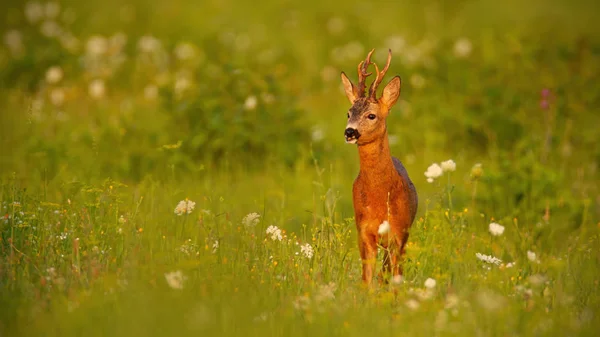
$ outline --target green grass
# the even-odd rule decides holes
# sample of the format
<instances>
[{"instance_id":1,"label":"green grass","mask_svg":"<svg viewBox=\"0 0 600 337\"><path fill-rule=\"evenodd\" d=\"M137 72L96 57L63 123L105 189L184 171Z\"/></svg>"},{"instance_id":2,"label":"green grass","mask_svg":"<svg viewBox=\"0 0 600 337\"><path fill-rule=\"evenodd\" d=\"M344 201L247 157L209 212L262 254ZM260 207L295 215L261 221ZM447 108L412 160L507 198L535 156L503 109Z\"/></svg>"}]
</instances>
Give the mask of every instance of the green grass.
<instances>
[{"instance_id":1,"label":"green grass","mask_svg":"<svg viewBox=\"0 0 600 337\"><path fill-rule=\"evenodd\" d=\"M600 326L600 196L599 192L600 52L594 2L580 1L567 5L558 1L518 3L451 1L442 3L268 2L262 5L224 1L105 1L102 6L64 0L60 7L59 36L44 36L53 27L25 19L22 1L2 2L0 70L0 336L145 336L196 335L341 336L401 335L416 336L595 336ZM387 120L393 154L402 160L418 190L420 203L407 248L404 284L362 286L350 188L359 168L356 148L342 142L348 104L339 85L340 70L354 79L356 66L373 46L381 63L389 46L394 56L388 76L399 73L403 80L401 99ZM458 167L429 184L423 174L431 164L453 159ZM94 35L109 37L108 47L95 54L86 47ZM196 202L190 214L176 215L179 201ZM455 50L461 38L473 47L463 55ZM46 74L51 67L59 67L63 74L56 82ZM477 253L503 260L499 265L479 261ZM502 236L491 235L489 223L504 225ZM272 239L272 226L279 228L283 240ZM256 223L243 220L250 213L260 214ZM99 80L104 84L104 93L92 89ZM424 286L427 279L436 280L433 289ZM312 247L310 258L301 248Z\"/></svg>"}]
</instances>

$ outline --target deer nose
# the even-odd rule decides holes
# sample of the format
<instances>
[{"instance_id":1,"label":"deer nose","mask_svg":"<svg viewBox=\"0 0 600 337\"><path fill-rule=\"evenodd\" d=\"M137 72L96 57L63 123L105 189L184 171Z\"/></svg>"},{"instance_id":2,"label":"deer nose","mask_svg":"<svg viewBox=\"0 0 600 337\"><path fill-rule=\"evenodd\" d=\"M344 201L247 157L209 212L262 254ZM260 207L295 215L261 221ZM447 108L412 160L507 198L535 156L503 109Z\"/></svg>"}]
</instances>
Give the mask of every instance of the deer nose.
<instances>
[{"instance_id":1,"label":"deer nose","mask_svg":"<svg viewBox=\"0 0 600 337\"><path fill-rule=\"evenodd\" d=\"M357 130L353 128L347 128L344 133L346 138L354 138L354 137L358 138L359 134Z\"/></svg>"}]
</instances>

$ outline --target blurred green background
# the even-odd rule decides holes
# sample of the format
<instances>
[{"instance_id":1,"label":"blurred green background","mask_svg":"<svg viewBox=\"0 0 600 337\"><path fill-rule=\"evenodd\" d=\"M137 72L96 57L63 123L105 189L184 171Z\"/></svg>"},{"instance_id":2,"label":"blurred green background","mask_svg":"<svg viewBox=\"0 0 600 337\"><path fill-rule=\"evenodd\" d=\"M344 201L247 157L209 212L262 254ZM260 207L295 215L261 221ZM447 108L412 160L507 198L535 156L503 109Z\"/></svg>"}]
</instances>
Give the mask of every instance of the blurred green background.
<instances>
[{"instance_id":1,"label":"blurred green background","mask_svg":"<svg viewBox=\"0 0 600 337\"><path fill-rule=\"evenodd\" d=\"M402 95L387 120L392 153L404 163L419 192L419 222L412 237L423 249L409 250L408 275L416 280L436 272L451 290L488 285L499 277L473 284L463 280L468 264L452 270L453 247L471 247L467 237L484 233L490 220L514 225L515 233L507 243L490 245L491 252L515 261L531 247L558 260L570 251L581 253L569 268L558 262L544 272L566 279L566 270L581 277L581 284L555 282L556 289L575 294L577 302L567 309L579 318L585 313L597 314L598 264L600 129L600 27L597 23L597 1L270 1L216 1L150 0L87 2L71 0L50 2L14 1L0 2L0 173L4 220L2 230L2 301L7 307L0 330L15 332L35 318L37 288L47 266L70 265L59 256L72 257L74 242L46 250L40 224L49 223L50 238L65 230L93 246L120 247L99 260L106 263L101 275L119 278L139 265L151 265L137 279L141 289L152 288L168 266L192 265L188 260L168 254L185 239L207 248L216 234L243 248L254 247L265 259L271 254L237 238L234 225L249 212L260 212L262 223L314 238L319 258L333 250L326 263L315 262L301 274L325 282L334 279L342 290L347 274L357 279L359 262L342 271L347 252L334 250L333 243L350 242L350 257L356 255L350 187L358 171L357 149L343 142L348 104L338 77L343 70L355 81L357 64L375 47L375 61L381 64L389 47L394 55L385 82L397 74L402 78ZM213 223L209 234L191 235L195 228L172 219L174 204L188 197L216 216L209 221L194 213L197 223ZM428 184L423 173L431 163L451 159L458 165L451 181ZM78 221L57 223L49 209L91 211L92 237ZM97 291L92 282L77 280L55 298L70 300L82 293ZM121 216L127 218L132 240L120 242L114 231ZM209 257L205 262L232 284L230 269ZM446 225L454 215L468 223L469 233ZM453 237L444 242L426 229L445 228ZM293 320L286 326L272 325L270 332L293 334ZM279 299L307 291L304 285L281 291ZM533 333L538 330L505 330L491 323L483 335L496 331ZM23 216L38 216L17 224L15 202L23 208ZM345 229L338 241L318 235ZM55 319L50 315L40 322L38 333ZM543 267L521 271L518 281ZM260 282L280 284L271 273ZM520 315L527 307L518 303L511 308ZM143 301L131 300L131 308L144 308ZM258 302L248 286L245 296ZM471 170L481 164L483 174ZM174 241L163 246L165 236Z\"/></svg>"}]
</instances>

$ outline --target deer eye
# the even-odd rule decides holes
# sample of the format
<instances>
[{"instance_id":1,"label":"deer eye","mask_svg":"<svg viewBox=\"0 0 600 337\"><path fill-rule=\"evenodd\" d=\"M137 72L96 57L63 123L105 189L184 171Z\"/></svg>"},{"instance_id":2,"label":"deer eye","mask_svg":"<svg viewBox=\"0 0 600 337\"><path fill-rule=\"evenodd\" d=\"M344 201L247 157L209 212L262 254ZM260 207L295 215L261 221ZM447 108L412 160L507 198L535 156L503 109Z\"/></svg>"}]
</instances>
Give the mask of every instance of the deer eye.
<instances>
[{"instance_id":1,"label":"deer eye","mask_svg":"<svg viewBox=\"0 0 600 337\"><path fill-rule=\"evenodd\" d=\"M376 117L376 115L374 114L370 114L367 116L370 120L374 120Z\"/></svg>"}]
</instances>

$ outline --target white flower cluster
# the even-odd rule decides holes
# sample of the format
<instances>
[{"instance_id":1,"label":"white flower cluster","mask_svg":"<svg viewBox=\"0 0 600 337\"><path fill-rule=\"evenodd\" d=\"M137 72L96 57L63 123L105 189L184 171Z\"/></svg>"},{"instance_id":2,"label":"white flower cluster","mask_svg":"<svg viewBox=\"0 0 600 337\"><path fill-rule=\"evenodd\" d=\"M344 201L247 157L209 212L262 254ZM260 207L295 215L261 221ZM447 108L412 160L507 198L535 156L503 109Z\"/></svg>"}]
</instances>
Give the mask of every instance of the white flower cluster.
<instances>
[{"instance_id":1,"label":"white flower cluster","mask_svg":"<svg viewBox=\"0 0 600 337\"><path fill-rule=\"evenodd\" d=\"M502 260L490 255L480 254L482 253L476 253L476 257L480 260L487 263L499 265L501 262L502 264Z\"/></svg>"},{"instance_id":2,"label":"white flower cluster","mask_svg":"<svg viewBox=\"0 0 600 337\"><path fill-rule=\"evenodd\" d=\"M312 246L308 243L307 243L300 246L301 252L306 258L310 259L312 258L314 254L314 250Z\"/></svg>"},{"instance_id":3,"label":"white flower cluster","mask_svg":"<svg viewBox=\"0 0 600 337\"><path fill-rule=\"evenodd\" d=\"M271 225L271 226L268 227L266 231L266 234L270 235L271 239L274 241L280 241L283 239L281 230L276 226Z\"/></svg>"},{"instance_id":4,"label":"white flower cluster","mask_svg":"<svg viewBox=\"0 0 600 337\"><path fill-rule=\"evenodd\" d=\"M260 214L254 212L248 214L243 218L242 223L247 227L253 227L257 225L259 223L260 219Z\"/></svg>"},{"instance_id":5,"label":"white flower cluster","mask_svg":"<svg viewBox=\"0 0 600 337\"><path fill-rule=\"evenodd\" d=\"M456 163L452 159L448 159L450 160L445 161L440 164L434 163L428 167L424 174L427 178L427 182L431 183L437 178L443 175L444 172L451 172L456 170Z\"/></svg>"},{"instance_id":6,"label":"white flower cluster","mask_svg":"<svg viewBox=\"0 0 600 337\"><path fill-rule=\"evenodd\" d=\"M390 225L388 221L386 220L381 223L378 229L378 234L382 235L389 232L390 228Z\"/></svg>"},{"instance_id":7,"label":"white flower cluster","mask_svg":"<svg viewBox=\"0 0 600 337\"><path fill-rule=\"evenodd\" d=\"M183 284L184 282L187 278L180 270L168 273L165 274L165 278L169 286L174 289L183 289Z\"/></svg>"},{"instance_id":8,"label":"white flower cluster","mask_svg":"<svg viewBox=\"0 0 600 337\"><path fill-rule=\"evenodd\" d=\"M186 199L179 202L174 211L175 214L178 215L189 214L194 210L195 206L196 203L188 199Z\"/></svg>"},{"instance_id":9,"label":"white flower cluster","mask_svg":"<svg viewBox=\"0 0 600 337\"><path fill-rule=\"evenodd\" d=\"M497 236L498 236L502 235L505 229L505 227L497 223L492 222L492 223L489 224L489 231L492 235Z\"/></svg>"}]
</instances>

